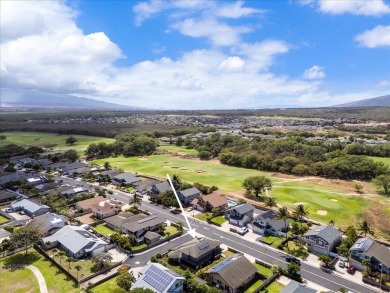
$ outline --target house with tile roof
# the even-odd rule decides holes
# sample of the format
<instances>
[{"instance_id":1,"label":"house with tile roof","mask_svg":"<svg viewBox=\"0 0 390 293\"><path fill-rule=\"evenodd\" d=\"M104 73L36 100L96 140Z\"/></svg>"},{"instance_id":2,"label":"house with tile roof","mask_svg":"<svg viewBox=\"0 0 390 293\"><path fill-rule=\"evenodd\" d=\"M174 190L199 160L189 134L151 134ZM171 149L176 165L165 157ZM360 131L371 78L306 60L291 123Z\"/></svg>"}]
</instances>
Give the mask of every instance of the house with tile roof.
<instances>
[{"instance_id":1,"label":"house with tile roof","mask_svg":"<svg viewBox=\"0 0 390 293\"><path fill-rule=\"evenodd\" d=\"M46 213L50 211L50 207L45 205L39 204L31 200L27 199L22 199L22 200L14 202L11 203L11 207L13 211L22 211L27 215L31 217L33 217L41 215Z\"/></svg>"},{"instance_id":2,"label":"house with tile roof","mask_svg":"<svg viewBox=\"0 0 390 293\"><path fill-rule=\"evenodd\" d=\"M228 204L226 197L220 195L215 193L211 193L211 194L200 196L202 197L196 198L191 202L191 204L194 209L204 212L210 212L214 209L223 209L227 208Z\"/></svg>"},{"instance_id":3,"label":"house with tile roof","mask_svg":"<svg viewBox=\"0 0 390 293\"><path fill-rule=\"evenodd\" d=\"M184 293L184 284L185 278L173 271L158 263L154 263L150 262L140 271L136 282L132 285L131 289L138 288L149 289L153 291L159 293Z\"/></svg>"},{"instance_id":4,"label":"house with tile roof","mask_svg":"<svg viewBox=\"0 0 390 293\"><path fill-rule=\"evenodd\" d=\"M256 275L257 269L243 254L235 254L229 257L228 257L205 272L206 280L208 283L218 288L223 292L229 292L234 293L241 292L245 285L252 281Z\"/></svg>"},{"instance_id":5,"label":"house with tile roof","mask_svg":"<svg viewBox=\"0 0 390 293\"><path fill-rule=\"evenodd\" d=\"M41 215L34 218L27 222L26 226L33 227L37 228L40 232L42 236L46 236L47 235L52 234L57 231L61 228L65 226L68 220L68 218L62 215L59 215L55 213L48 213Z\"/></svg>"},{"instance_id":6,"label":"house with tile roof","mask_svg":"<svg viewBox=\"0 0 390 293\"><path fill-rule=\"evenodd\" d=\"M350 249L350 258L349 263L356 268L361 270L365 269L361 262L365 259L369 259L371 263L373 269L377 271L381 271L387 274L390 274L390 248L383 245L368 237L363 237L365 238L360 238L354 243Z\"/></svg>"},{"instance_id":7,"label":"house with tile roof","mask_svg":"<svg viewBox=\"0 0 390 293\"><path fill-rule=\"evenodd\" d=\"M313 252L328 255L333 250L341 243L342 237L342 232L337 229L331 225L324 225L320 226L315 226L304 235L305 242L307 247L310 252Z\"/></svg>"}]
</instances>

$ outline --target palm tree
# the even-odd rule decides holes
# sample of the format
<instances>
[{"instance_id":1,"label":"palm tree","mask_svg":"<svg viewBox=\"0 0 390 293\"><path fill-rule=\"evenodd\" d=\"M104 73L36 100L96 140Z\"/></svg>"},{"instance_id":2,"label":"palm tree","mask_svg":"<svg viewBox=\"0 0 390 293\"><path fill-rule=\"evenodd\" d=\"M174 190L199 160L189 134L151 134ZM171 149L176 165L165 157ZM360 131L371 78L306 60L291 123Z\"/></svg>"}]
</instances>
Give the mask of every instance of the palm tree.
<instances>
[{"instance_id":1,"label":"palm tree","mask_svg":"<svg viewBox=\"0 0 390 293\"><path fill-rule=\"evenodd\" d=\"M172 183L175 189L178 190L179 190L182 184L182 182L178 175L174 174L172 177Z\"/></svg>"},{"instance_id":2,"label":"palm tree","mask_svg":"<svg viewBox=\"0 0 390 293\"><path fill-rule=\"evenodd\" d=\"M60 264L61 266L62 258L62 257L66 256L66 253L64 251L60 251L58 255L59 255L60 260Z\"/></svg>"},{"instance_id":3,"label":"palm tree","mask_svg":"<svg viewBox=\"0 0 390 293\"><path fill-rule=\"evenodd\" d=\"M65 260L68 262L68 273L70 269L70 267L71 262L72 262L75 260L71 257L69 257Z\"/></svg>"},{"instance_id":4,"label":"palm tree","mask_svg":"<svg viewBox=\"0 0 390 293\"><path fill-rule=\"evenodd\" d=\"M302 228L302 224L304 220L304 218L308 216L309 215L309 211L305 208L303 204L299 204L295 209L293 213L293 215L300 223Z\"/></svg>"},{"instance_id":5,"label":"palm tree","mask_svg":"<svg viewBox=\"0 0 390 293\"><path fill-rule=\"evenodd\" d=\"M107 160L104 164L104 167L106 170L110 170L111 168L111 166L109 162Z\"/></svg>"},{"instance_id":6,"label":"palm tree","mask_svg":"<svg viewBox=\"0 0 390 293\"><path fill-rule=\"evenodd\" d=\"M77 271L77 282L79 280L78 275L79 275L79 271L80 271L82 267L80 265L76 265L75 268Z\"/></svg>"},{"instance_id":7,"label":"palm tree","mask_svg":"<svg viewBox=\"0 0 390 293\"><path fill-rule=\"evenodd\" d=\"M335 222L333 219L329 221L329 225L330 225L334 226Z\"/></svg>"},{"instance_id":8,"label":"palm tree","mask_svg":"<svg viewBox=\"0 0 390 293\"><path fill-rule=\"evenodd\" d=\"M138 197L136 193L134 193L131 201L131 204L133 204L133 207L136 208L138 207L136 206L140 206L142 202L142 199L139 197Z\"/></svg>"},{"instance_id":9,"label":"palm tree","mask_svg":"<svg viewBox=\"0 0 390 293\"><path fill-rule=\"evenodd\" d=\"M286 238L288 237L287 232L287 220L289 219L290 215L290 213L287 207L280 207L278 211L277 212L277 219L282 219L284 222L284 226L286 233Z\"/></svg>"},{"instance_id":10,"label":"palm tree","mask_svg":"<svg viewBox=\"0 0 390 293\"><path fill-rule=\"evenodd\" d=\"M277 206L276 199L272 197L267 197L265 201L265 205L271 209L273 208L271 207L275 207Z\"/></svg>"},{"instance_id":11,"label":"palm tree","mask_svg":"<svg viewBox=\"0 0 390 293\"><path fill-rule=\"evenodd\" d=\"M364 233L364 237L366 237L367 233L372 234L370 235L374 235L374 231L371 229L371 225L365 220L364 221L360 223L358 228L357 230L361 232L360 235Z\"/></svg>"}]
</instances>

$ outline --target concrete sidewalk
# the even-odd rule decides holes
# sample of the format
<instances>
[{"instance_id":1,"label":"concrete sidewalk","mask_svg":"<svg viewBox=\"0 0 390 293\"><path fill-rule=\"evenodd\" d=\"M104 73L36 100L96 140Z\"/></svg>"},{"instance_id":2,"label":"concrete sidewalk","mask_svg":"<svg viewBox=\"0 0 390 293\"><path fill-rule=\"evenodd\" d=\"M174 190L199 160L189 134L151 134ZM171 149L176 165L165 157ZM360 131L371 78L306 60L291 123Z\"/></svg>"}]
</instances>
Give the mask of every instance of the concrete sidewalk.
<instances>
[{"instance_id":1,"label":"concrete sidewalk","mask_svg":"<svg viewBox=\"0 0 390 293\"><path fill-rule=\"evenodd\" d=\"M32 265L28 265L27 268L31 270L37 279L38 281L40 292L41 293L48 293L48 288L47 290L46 282L42 274L38 268Z\"/></svg>"}]
</instances>

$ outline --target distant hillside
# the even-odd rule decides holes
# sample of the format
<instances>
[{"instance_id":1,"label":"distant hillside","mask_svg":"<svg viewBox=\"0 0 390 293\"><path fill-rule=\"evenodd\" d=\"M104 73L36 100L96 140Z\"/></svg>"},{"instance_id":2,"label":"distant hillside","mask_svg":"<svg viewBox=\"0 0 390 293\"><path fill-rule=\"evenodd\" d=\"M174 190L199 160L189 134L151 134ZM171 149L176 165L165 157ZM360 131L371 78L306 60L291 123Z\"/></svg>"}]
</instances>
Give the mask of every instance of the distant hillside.
<instances>
[{"instance_id":1,"label":"distant hillside","mask_svg":"<svg viewBox=\"0 0 390 293\"><path fill-rule=\"evenodd\" d=\"M99 101L92 99L79 97L71 95L57 94L52 94L36 91L32 91L8 89L2 88L0 91L0 107L16 107L39 108L43 107L46 108L80 108L108 110L142 110L140 108Z\"/></svg>"},{"instance_id":2,"label":"distant hillside","mask_svg":"<svg viewBox=\"0 0 390 293\"><path fill-rule=\"evenodd\" d=\"M390 95L385 95L387 96L382 96L374 98L366 99L348 103L336 105L333 107L370 107L381 106L385 106L389 107L390 105Z\"/></svg>"}]
</instances>

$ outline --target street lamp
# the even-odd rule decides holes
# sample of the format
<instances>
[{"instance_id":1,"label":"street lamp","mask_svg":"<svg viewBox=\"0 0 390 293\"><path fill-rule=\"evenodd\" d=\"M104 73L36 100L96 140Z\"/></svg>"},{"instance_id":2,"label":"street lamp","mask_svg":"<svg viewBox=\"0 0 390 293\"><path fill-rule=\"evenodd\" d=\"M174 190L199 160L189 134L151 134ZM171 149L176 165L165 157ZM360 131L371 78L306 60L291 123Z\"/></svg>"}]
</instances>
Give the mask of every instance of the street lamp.
<instances>
[{"instance_id":1,"label":"street lamp","mask_svg":"<svg viewBox=\"0 0 390 293\"><path fill-rule=\"evenodd\" d=\"M382 263L380 263L379 266L381 270L380 277L380 281L379 288L381 288L382 277L382 273L383 267Z\"/></svg>"}]
</instances>

